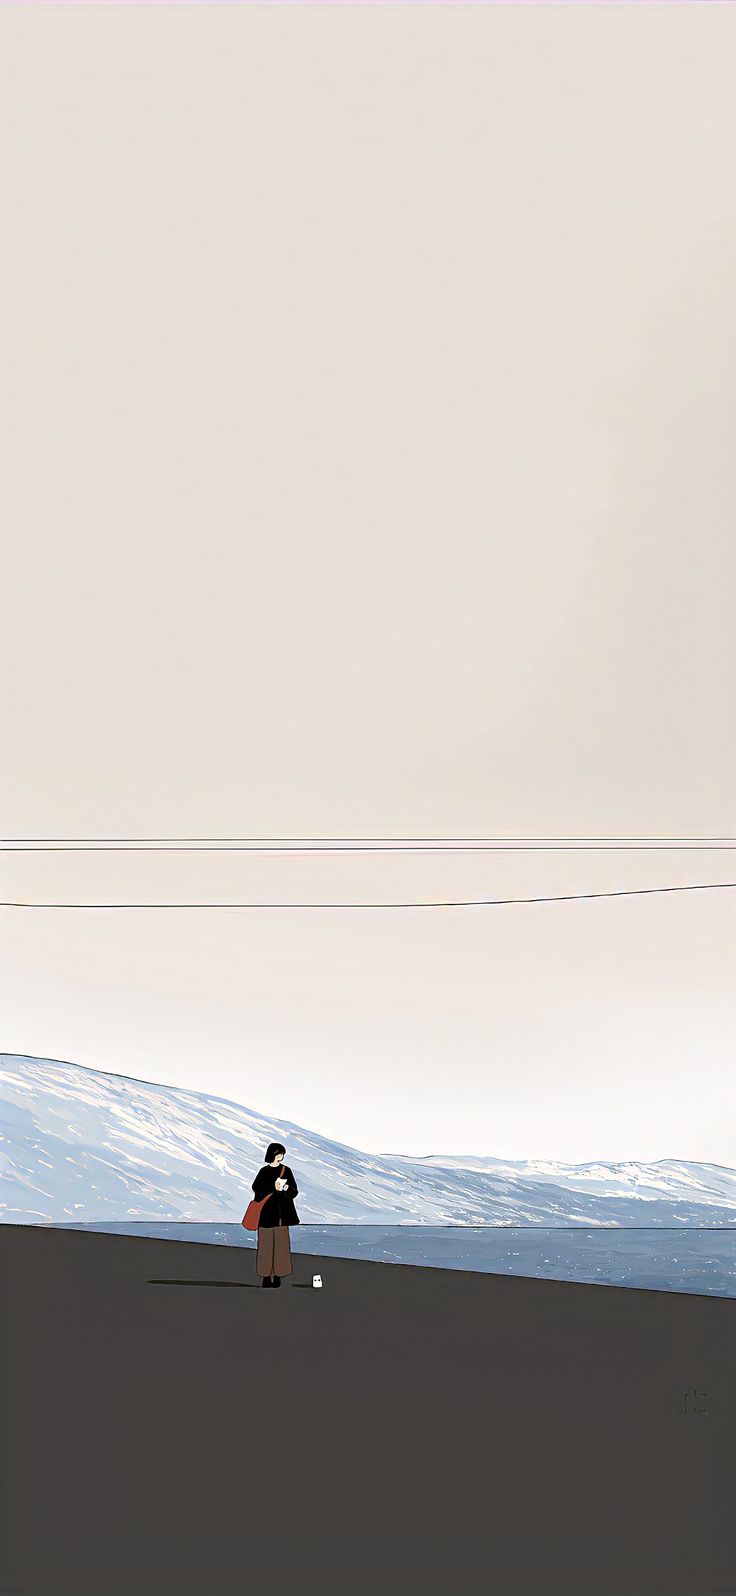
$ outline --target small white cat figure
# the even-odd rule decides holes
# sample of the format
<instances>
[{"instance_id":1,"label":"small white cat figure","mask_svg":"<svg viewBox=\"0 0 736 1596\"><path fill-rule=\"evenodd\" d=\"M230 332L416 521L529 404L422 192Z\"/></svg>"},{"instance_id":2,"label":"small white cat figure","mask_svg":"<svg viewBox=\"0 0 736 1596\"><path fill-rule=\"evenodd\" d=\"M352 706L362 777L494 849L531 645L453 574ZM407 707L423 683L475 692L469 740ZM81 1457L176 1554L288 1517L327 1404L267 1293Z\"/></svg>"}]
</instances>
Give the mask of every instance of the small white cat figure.
<instances>
[{"instance_id":1,"label":"small white cat figure","mask_svg":"<svg viewBox=\"0 0 736 1596\"><path fill-rule=\"evenodd\" d=\"M320 1274L314 1274L312 1282L313 1287L317 1288L321 1288L323 1283L322 1278Z\"/></svg>"}]
</instances>

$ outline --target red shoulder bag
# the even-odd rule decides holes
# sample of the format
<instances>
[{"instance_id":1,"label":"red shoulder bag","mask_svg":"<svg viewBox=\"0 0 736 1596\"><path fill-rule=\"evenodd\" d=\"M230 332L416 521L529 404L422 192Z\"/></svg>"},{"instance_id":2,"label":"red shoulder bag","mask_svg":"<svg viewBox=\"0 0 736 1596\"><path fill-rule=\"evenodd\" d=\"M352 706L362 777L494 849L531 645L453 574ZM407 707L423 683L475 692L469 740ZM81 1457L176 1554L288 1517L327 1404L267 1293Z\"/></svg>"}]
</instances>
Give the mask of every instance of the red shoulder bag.
<instances>
[{"instance_id":1,"label":"red shoulder bag","mask_svg":"<svg viewBox=\"0 0 736 1596\"><path fill-rule=\"evenodd\" d=\"M251 1200L242 1221L243 1227L249 1230L257 1230L259 1225L260 1217L263 1207L273 1193L269 1192L265 1197L259 1200Z\"/></svg>"}]
</instances>

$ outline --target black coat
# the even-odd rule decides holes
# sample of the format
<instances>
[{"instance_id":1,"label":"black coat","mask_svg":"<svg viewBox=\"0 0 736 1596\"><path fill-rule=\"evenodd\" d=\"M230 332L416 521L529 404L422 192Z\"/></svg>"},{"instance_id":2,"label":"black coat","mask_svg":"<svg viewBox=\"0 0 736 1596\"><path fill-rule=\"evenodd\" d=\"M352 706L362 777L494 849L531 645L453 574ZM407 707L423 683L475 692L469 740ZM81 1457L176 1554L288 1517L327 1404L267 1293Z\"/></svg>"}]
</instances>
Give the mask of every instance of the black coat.
<instances>
[{"instance_id":1,"label":"black coat","mask_svg":"<svg viewBox=\"0 0 736 1596\"><path fill-rule=\"evenodd\" d=\"M277 1226L280 1220L285 1225L301 1223L294 1207L293 1198L299 1191L291 1169L284 1165L275 1166L263 1165L252 1184L255 1199L260 1200L269 1192L273 1193L260 1212L259 1226L271 1228ZM274 1187L277 1177L288 1179L288 1189L283 1192L277 1192Z\"/></svg>"}]
</instances>

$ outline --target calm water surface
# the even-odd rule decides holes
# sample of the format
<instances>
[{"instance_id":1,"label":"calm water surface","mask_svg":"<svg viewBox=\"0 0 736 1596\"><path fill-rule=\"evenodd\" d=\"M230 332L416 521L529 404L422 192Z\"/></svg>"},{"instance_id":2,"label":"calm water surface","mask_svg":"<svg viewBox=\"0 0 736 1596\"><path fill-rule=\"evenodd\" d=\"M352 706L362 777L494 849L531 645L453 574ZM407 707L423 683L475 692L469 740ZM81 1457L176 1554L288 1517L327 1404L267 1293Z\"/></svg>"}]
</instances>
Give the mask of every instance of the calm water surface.
<instances>
[{"instance_id":1,"label":"calm water surface","mask_svg":"<svg viewBox=\"0 0 736 1596\"><path fill-rule=\"evenodd\" d=\"M347 1225L302 1224L290 1230L293 1254L301 1253L578 1282L736 1297L736 1224L730 1228L571 1228ZM256 1237L239 1224L143 1221L59 1226L255 1249Z\"/></svg>"}]
</instances>

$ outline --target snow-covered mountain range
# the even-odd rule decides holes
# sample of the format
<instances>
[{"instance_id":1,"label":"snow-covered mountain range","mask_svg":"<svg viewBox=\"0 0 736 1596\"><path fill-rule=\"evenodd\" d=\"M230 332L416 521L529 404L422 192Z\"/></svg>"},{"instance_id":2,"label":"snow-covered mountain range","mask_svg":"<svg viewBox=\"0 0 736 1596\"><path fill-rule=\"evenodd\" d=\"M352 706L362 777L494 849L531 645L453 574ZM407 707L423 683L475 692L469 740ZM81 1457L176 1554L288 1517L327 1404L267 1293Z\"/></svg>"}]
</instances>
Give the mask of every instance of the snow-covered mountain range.
<instances>
[{"instance_id":1,"label":"snow-covered mountain range","mask_svg":"<svg viewBox=\"0 0 736 1596\"><path fill-rule=\"evenodd\" d=\"M713 1164L677 1161L565 1164L548 1161L507 1161L483 1155L411 1157L367 1154L281 1119L276 1121L236 1103L198 1092L176 1089L53 1060L0 1053L0 1219L22 1223L148 1220L238 1221L252 1195L250 1186L270 1140L282 1140L299 1186L296 1208L303 1223L597 1226L736 1225L736 1170Z\"/></svg>"}]
</instances>

